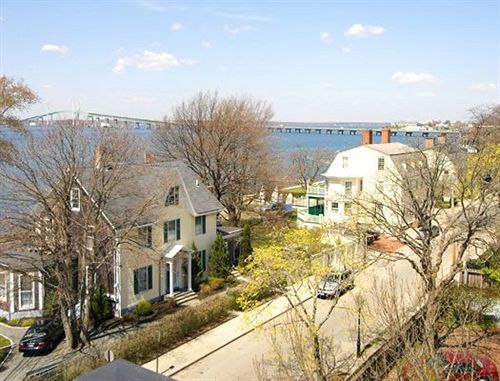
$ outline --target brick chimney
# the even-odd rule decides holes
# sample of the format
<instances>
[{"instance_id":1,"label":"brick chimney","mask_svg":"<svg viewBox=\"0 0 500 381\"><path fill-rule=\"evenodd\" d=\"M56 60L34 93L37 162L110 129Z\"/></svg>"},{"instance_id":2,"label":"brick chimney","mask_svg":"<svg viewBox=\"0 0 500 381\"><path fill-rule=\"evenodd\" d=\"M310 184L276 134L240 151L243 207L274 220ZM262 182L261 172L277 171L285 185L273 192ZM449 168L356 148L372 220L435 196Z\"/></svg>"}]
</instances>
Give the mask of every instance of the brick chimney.
<instances>
[{"instance_id":1,"label":"brick chimney","mask_svg":"<svg viewBox=\"0 0 500 381\"><path fill-rule=\"evenodd\" d=\"M433 148L435 139L431 137L425 137L424 140L424 147L425 149L429 149Z\"/></svg>"},{"instance_id":2,"label":"brick chimney","mask_svg":"<svg viewBox=\"0 0 500 381\"><path fill-rule=\"evenodd\" d=\"M437 140L438 138L438 143L441 144L446 144L447 140L447 137L445 133L441 133L438 137Z\"/></svg>"},{"instance_id":3,"label":"brick chimney","mask_svg":"<svg viewBox=\"0 0 500 381\"><path fill-rule=\"evenodd\" d=\"M158 161L157 157L152 153L150 152L145 152L144 155L144 161L147 165L148 164L154 163Z\"/></svg>"},{"instance_id":4,"label":"brick chimney","mask_svg":"<svg viewBox=\"0 0 500 381\"><path fill-rule=\"evenodd\" d=\"M382 128L381 133L381 143L383 144L392 142L391 141L391 132L390 128Z\"/></svg>"},{"instance_id":5,"label":"brick chimney","mask_svg":"<svg viewBox=\"0 0 500 381\"><path fill-rule=\"evenodd\" d=\"M362 131L362 145L371 144L373 144L373 131L370 129L366 129Z\"/></svg>"},{"instance_id":6,"label":"brick chimney","mask_svg":"<svg viewBox=\"0 0 500 381\"><path fill-rule=\"evenodd\" d=\"M102 163L104 152L104 148L100 144L95 147L94 160L94 164L96 168L100 168Z\"/></svg>"}]
</instances>

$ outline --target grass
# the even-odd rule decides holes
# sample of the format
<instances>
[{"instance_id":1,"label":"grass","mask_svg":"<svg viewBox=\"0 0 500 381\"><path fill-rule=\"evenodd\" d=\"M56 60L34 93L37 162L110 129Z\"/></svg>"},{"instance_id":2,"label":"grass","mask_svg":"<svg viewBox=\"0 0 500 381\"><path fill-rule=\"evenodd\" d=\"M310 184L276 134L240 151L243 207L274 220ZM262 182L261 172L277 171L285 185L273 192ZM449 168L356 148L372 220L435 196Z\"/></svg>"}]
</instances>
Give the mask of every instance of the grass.
<instances>
[{"instance_id":1,"label":"grass","mask_svg":"<svg viewBox=\"0 0 500 381\"><path fill-rule=\"evenodd\" d=\"M11 342L5 337L1 335L0 336L0 348L4 348L2 349L0 349L0 362L2 362L8 354L9 352L9 348L11 344Z\"/></svg>"},{"instance_id":2,"label":"grass","mask_svg":"<svg viewBox=\"0 0 500 381\"><path fill-rule=\"evenodd\" d=\"M13 327L29 327L34 324L35 320L36 319L31 318L13 319L9 321L8 320L4 318L0 318L0 322Z\"/></svg>"}]
</instances>

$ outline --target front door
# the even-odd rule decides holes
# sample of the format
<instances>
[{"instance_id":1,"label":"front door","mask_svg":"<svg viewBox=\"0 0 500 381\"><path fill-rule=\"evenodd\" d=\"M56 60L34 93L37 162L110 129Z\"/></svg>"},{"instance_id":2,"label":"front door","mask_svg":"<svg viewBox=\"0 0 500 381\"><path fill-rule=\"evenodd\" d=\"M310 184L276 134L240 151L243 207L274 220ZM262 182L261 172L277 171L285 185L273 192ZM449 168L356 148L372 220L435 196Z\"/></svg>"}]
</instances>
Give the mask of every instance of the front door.
<instances>
[{"instance_id":1,"label":"front door","mask_svg":"<svg viewBox=\"0 0 500 381\"><path fill-rule=\"evenodd\" d=\"M170 287L170 276L171 278L170 270L170 266L167 262L166 269L166 278L165 276L166 281L166 285L165 290L166 290L166 294L169 294L171 292Z\"/></svg>"}]
</instances>

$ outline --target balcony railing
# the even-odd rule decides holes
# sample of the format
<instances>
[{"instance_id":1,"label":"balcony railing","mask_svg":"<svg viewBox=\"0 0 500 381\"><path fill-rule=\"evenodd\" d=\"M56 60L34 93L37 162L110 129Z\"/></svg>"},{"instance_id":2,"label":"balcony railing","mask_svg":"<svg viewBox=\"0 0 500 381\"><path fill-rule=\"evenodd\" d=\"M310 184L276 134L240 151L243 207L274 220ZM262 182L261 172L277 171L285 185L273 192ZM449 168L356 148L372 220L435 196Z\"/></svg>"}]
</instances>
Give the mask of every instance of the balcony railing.
<instances>
[{"instance_id":1,"label":"balcony railing","mask_svg":"<svg viewBox=\"0 0 500 381\"><path fill-rule=\"evenodd\" d=\"M324 183L320 183L320 184L313 185L309 185L307 188L307 194L312 195L320 195L324 196L325 194L325 185Z\"/></svg>"},{"instance_id":2,"label":"balcony railing","mask_svg":"<svg viewBox=\"0 0 500 381\"><path fill-rule=\"evenodd\" d=\"M322 214L317 215L311 214L309 214L307 210L301 209L299 209L298 212L297 216L298 220L299 220L304 223L318 224L318 225L322 223L324 219L324 215Z\"/></svg>"}]
</instances>

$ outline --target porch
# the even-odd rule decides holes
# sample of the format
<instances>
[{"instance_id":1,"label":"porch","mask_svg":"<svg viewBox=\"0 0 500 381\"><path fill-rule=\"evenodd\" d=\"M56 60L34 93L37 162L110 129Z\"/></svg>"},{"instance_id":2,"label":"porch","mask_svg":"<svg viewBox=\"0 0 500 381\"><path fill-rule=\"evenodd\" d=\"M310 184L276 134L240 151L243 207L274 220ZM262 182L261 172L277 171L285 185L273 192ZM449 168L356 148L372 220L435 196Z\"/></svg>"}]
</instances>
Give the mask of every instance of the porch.
<instances>
[{"instance_id":1,"label":"porch","mask_svg":"<svg viewBox=\"0 0 500 381\"><path fill-rule=\"evenodd\" d=\"M173 297L176 292L185 291L192 292L192 250L186 248L182 245L175 245L165 251L161 261L160 274L162 281L160 281L160 291L162 295Z\"/></svg>"}]
</instances>

